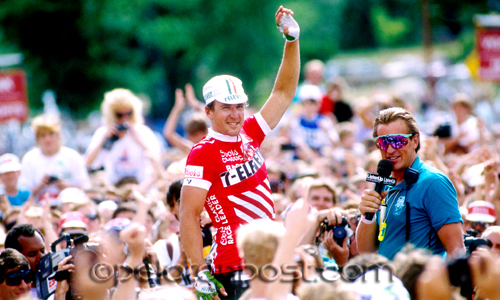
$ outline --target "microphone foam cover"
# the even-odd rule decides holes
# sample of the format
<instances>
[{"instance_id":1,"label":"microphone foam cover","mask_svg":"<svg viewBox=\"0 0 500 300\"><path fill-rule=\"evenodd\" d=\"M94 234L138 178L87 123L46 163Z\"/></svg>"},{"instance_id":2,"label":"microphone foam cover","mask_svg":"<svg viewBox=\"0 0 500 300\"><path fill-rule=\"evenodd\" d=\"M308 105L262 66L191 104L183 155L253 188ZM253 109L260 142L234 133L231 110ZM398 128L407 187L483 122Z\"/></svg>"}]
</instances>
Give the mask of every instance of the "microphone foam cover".
<instances>
[{"instance_id":1,"label":"microphone foam cover","mask_svg":"<svg viewBox=\"0 0 500 300\"><path fill-rule=\"evenodd\" d=\"M377 171L378 175L385 177L389 177L393 169L393 165L391 161L387 159L383 159L381 160L380 160L377 167Z\"/></svg>"}]
</instances>

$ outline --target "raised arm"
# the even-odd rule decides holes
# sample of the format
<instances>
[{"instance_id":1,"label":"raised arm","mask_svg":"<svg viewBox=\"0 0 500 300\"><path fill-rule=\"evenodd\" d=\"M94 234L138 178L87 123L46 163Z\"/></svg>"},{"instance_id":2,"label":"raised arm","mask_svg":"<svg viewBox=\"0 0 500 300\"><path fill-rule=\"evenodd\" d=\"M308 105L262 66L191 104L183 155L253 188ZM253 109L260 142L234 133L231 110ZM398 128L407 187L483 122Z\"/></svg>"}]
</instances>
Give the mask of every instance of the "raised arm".
<instances>
[{"instance_id":1,"label":"raised arm","mask_svg":"<svg viewBox=\"0 0 500 300\"><path fill-rule=\"evenodd\" d=\"M163 133L164 136L171 146L177 148L186 153L189 153L193 145L193 143L179 135L175 130L178 123L179 117L181 113L185 106L185 101L183 91L180 89L176 89L175 94L175 103L166 121Z\"/></svg>"},{"instance_id":2,"label":"raised arm","mask_svg":"<svg viewBox=\"0 0 500 300\"><path fill-rule=\"evenodd\" d=\"M85 163L87 167L91 166L94 161L97 157L102 148L106 142L107 139L117 134L117 130L115 126L107 126L106 129L97 129L94 133L91 140L90 144L87 149L85 155ZM103 135L101 130L105 130L105 133Z\"/></svg>"},{"instance_id":3,"label":"raised arm","mask_svg":"<svg viewBox=\"0 0 500 300\"><path fill-rule=\"evenodd\" d=\"M302 199L298 199L293 205L287 213L287 220L285 220L285 226L286 230L285 234L280 241L273 260L273 265L281 267L287 264L293 264L294 262L295 247L299 246L299 242L310 229L316 226L317 220L317 212L309 209L309 205ZM287 299L287 296L292 290L293 281L288 278L280 278L282 279L272 281L268 286L265 292L264 299L273 299L277 300L282 299Z\"/></svg>"},{"instance_id":4,"label":"raised arm","mask_svg":"<svg viewBox=\"0 0 500 300\"><path fill-rule=\"evenodd\" d=\"M289 106L296 92L296 90L300 73L300 52L298 38L293 41L287 41L285 45L283 57L273 89L270 96L260 111L262 116L266 121L271 129L274 129ZM280 6L276 14L276 23L280 24L284 15L284 14L293 15L293 12ZM283 32L286 36L290 33L290 29L287 25L283 25Z\"/></svg>"},{"instance_id":5,"label":"raised arm","mask_svg":"<svg viewBox=\"0 0 500 300\"><path fill-rule=\"evenodd\" d=\"M119 235L121 240L125 242L128 246L129 252L125 261L124 265L126 265L133 270L135 270L142 265L143 257L145 253L145 248L146 230L143 225L137 223L133 223L121 231ZM137 298L136 289L139 281L134 278L132 279L121 282L113 293L112 300L133 300Z\"/></svg>"},{"instance_id":6,"label":"raised arm","mask_svg":"<svg viewBox=\"0 0 500 300\"><path fill-rule=\"evenodd\" d=\"M194 89L191 84L190 85L189 83L185 85L185 98L189 106L191 107L198 112L204 112L205 106L205 105L196 98L195 94Z\"/></svg>"}]
</instances>

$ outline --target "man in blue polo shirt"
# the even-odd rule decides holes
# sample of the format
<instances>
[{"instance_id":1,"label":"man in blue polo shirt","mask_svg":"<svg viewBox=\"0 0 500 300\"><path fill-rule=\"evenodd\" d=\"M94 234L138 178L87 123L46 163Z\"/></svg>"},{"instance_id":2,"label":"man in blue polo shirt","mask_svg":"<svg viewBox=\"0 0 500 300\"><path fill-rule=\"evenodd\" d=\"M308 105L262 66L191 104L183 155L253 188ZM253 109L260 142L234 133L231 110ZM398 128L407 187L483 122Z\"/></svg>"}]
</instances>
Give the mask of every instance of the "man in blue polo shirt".
<instances>
[{"instance_id":1,"label":"man in blue polo shirt","mask_svg":"<svg viewBox=\"0 0 500 300\"><path fill-rule=\"evenodd\" d=\"M380 194L373 190L364 190L359 208L363 216L357 229L357 241L359 253L366 253L378 251L378 253L392 260L396 254L406 243L410 243L419 248L429 249L436 254L459 255L465 250L461 226L461 217L456 196L456 191L451 182L443 173L427 165L420 160L417 155L420 145L420 136L416 120L412 114L401 108L394 107L382 111L375 120L373 134L377 146L381 152L382 158L390 161L393 165L392 177L396 180L396 185L385 190ZM368 220L364 217L365 213L377 213L373 220ZM384 199L387 206L378 213L379 207Z\"/></svg>"}]
</instances>

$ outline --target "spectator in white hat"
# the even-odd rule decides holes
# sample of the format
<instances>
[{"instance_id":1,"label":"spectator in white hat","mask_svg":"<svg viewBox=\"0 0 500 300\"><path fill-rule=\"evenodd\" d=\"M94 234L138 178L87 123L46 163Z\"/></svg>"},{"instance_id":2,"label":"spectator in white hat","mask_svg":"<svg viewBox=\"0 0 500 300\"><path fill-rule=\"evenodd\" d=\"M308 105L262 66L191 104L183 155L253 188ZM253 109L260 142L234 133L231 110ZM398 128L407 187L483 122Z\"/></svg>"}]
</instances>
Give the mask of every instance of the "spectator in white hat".
<instances>
[{"instance_id":1,"label":"spectator in white hat","mask_svg":"<svg viewBox=\"0 0 500 300\"><path fill-rule=\"evenodd\" d=\"M468 206L468 212L466 218L467 221L469 221L471 228L477 231L479 235L483 233L487 228L495 223L497 216L496 212L495 207L492 203L480 200L482 201L475 201L471 202Z\"/></svg>"},{"instance_id":2,"label":"spectator in white hat","mask_svg":"<svg viewBox=\"0 0 500 300\"><path fill-rule=\"evenodd\" d=\"M66 213L61 216L58 226L58 232L61 237L65 233L69 234L72 238L87 234L88 222L84 215L80 212L75 211L71 211Z\"/></svg>"},{"instance_id":3,"label":"spectator in white hat","mask_svg":"<svg viewBox=\"0 0 500 300\"><path fill-rule=\"evenodd\" d=\"M5 193L6 196L11 206L22 206L28 199L30 195L30 191L28 190L18 188L18 180L21 173L21 166L19 158L15 154L7 153L0 156L0 180L2 183L2 187L0 187L0 194Z\"/></svg>"},{"instance_id":4,"label":"spectator in white hat","mask_svg":"<svg viewBox=\"0 0 500 300\"><path fill-rule=\"evenodd\" d=\"M111 220L114 212L118 207L118 205L115 201L111 200L105 200L98 204L97 209L98 213L100 217L102 225L103 224L105 224Z\"/></svg>"},{"instance_id":5,"label":"spectator in white hat","mask_svg":"<svg viewBox=\"0 0 500 300\"><path fill-rule=\"evenodd\" d=\"M60 212L65 213L74 210L75 206L78 205L85 204L90 202L90 200L83 190L79 188L73 187L68 187L61 191L57 197L57 201Z\"/></svg>"},{"instance_id":6,"label":"spectator in white hat","mask_svg":"<svg viewBox=\"0 0 500 300\"><path fill-rule=\"evenodd\" d=\"M338 135L330 118L319 114L320 102L323 95L319 87L315 85L303 85L299 92L298 96L301 103L301 109L299 115L290 121L288 133L292 144L297 147L296 155L301 159L308 161L312 159L317 158L325 154L327 147L331 147L339 141Z\"/></svg>"}]
</instances>

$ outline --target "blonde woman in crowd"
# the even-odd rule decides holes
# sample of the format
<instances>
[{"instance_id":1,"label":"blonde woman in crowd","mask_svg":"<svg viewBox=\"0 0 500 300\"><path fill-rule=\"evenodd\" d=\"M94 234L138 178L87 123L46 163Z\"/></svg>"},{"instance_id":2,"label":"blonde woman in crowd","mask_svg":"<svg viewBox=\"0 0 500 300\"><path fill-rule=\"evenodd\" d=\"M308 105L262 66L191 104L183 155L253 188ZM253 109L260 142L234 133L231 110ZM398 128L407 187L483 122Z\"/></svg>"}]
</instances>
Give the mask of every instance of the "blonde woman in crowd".
<instances>
[{"instance_id":1,"label":"blonde woman in crowd","mask_svg":"<svg viewBox=\"0 0 500 300\"><path fill-rule=\"evenodd\" d=\"M86 151L86 165L94 170L104 166L105 178L106 183L113 185L121 179L125 177L133 177L140 183L144 182L148 177L152 160L159 161L160 155L160 148L159 143L151 129L144 124L142 113L143 102L129 90L125 89L115 89L106 93L101 108L103 117L102 121L103 125L96 130Z\"/></svg>"}]
</instances>

